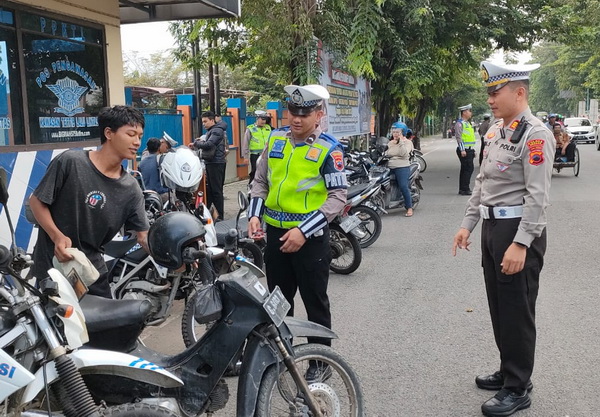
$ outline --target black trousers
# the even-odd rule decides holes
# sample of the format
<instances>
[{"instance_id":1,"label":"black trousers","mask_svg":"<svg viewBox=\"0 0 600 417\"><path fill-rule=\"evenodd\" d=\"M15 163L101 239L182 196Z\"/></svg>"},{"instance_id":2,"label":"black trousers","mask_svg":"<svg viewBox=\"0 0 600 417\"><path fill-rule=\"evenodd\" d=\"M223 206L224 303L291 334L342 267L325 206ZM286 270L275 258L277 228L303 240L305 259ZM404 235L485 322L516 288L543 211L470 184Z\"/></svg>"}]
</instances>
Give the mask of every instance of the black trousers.
<instances>
[{"instance_id":1,"label":"black trousers","mask_svg":"<svg viewBox=\"0 0 600 417\"><path fill-rule=\"evenodd\" d=\"M288 314L293 317L294 309L294 298L298 289L304 303L307 314L308 320L322 325L331 329L331 321L330 304L327 291L331 258L329 242L329 230L327 226L322 236L309 238L298 252L292 253L284 253L279 250L283 242L279 240L288 230L267 225L267 245L265 253L266 272L269 290L273 290L275 286L279 286L287 300L292 306ZM308 338L308 343L318 343L330 346L332 340L319 338Z\"/></svg>"},{"instance_id":2,"label":"black trousers","mask_svg":"<svg viewBox=\"0 0 600 417\"><path fill-rule=\"evenodd\" d=\"M224 213L224 201L223 192L226 164L224 163L207 163L206 166L207 188L207 194L206 198L207 206L210 207L213 203L219 214L219 218L223 219Z\"/></svg>"},{"instance_id":3,"label":"black trousers","mask_svg":"<svg viewBox=\"0 0 600 417\"><path fill-rule=\"evenodd\" d=\"M543 258L546 248L546 233L545 229L540 237L535 239L527 250L525 266L521 272L513 275L502 274L500 264L506 250L512 242L521 218L497 220L484 220L482 227L482 263L491 318L495 339L500 355L501 362L500 369L504 375L504 388L516 390L524 390L531 376L533 369L536 338L535 309L539 286L539 277L543 264Z\"/></svg>"},{"instance_id":4,"label":"black trousers","mask_svg":"<svg viewBox=\"0 0 600 417\"><path fill-rule=\"evenodd\" d=\"M260 156L260 154L250 154L250 160L251 170L249 174L249 184L253 181L255 174L256 171L257 161Z\"/></svg>"},{"instance_id":5,"label":"black trousers","mask_svg":"<svg viewBox=\"0 0 600 417\"><path fill-rule=\"evenodd\" d=\"M473 148L469 149L466 149L466 156L462 158L460 149L457 146L456 152L461 164L459 179L459 191L470 191L470 182L472 174L474 170L474 163L475 151Z\"/></svg>"},{"instance_id":6,"label":"black trousers","mask_svg":"<svg viewBox=\"0 0 600 417\"><path fill-rule=\"evenodd\" d=\"M105 273L100 274L99 278L91 285L89 286L88 290L88 294L94 295L110 299L113 299L108 279L108 272Z\"/></svg>"}]
</instances>

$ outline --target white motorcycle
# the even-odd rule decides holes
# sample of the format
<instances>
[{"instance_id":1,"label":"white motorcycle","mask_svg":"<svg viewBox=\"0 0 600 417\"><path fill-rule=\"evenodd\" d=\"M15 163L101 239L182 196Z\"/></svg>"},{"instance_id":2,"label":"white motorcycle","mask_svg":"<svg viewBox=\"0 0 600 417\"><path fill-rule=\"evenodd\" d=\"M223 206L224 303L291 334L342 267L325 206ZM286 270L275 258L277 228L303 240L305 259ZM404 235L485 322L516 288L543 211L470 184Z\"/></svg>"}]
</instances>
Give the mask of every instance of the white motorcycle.
<instances>
[{"instance_id":1,"label":"white motorcycle","mask_svg":"<svg viewBox=\"0 0 600 417\"><path fill-rule=\"evenodd\" d=\"M141 358L128 354L92 349L77 350L89 340L84 317L74 288L85 288L76 273L67 278L54 268L48 271L49 277L39 289L32 286L21 275L22 271L32 265L31 258L15 245L14 230L6 205L8 196L4 169L0 169L0 202L4 207L13 243L10 249L0 245L0 367L0 410L4 416L39 416L93 417L102 416L135 417L176 417L176 401L167 399L139 398L115 404L93 395L83 377L89 378L95 375L106 375L140 381L166 389L181 387L183 383L181 379Z\"/></svg>"}]
</instances>

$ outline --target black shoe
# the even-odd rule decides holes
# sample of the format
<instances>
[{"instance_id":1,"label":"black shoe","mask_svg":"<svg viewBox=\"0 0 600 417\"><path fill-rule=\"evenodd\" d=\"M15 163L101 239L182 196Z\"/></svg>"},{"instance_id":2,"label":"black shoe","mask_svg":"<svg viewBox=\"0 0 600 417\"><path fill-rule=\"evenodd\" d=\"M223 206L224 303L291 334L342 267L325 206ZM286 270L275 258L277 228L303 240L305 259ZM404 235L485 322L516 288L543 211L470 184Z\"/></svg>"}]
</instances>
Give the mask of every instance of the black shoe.
<instances>
[{"instance_id":1,"label":"black shoe","mask_svg":"<svg viewBox=\"0 0 600 417\"><path fill-rule=\"evenodd\" d=\"M531 405L531 400L527 392L521 394L505 389L501 389L495 396L491 398L482 405L482 412L485 416L492 417L502 417L509 416L519 410L527 408Z\"/></svg>"},{"instance_id":2,"label":"black shoe","mask_svg":"<svg viewBox=\"0 0 600 417\"><path fill-rule=\"evenodd\" d=\"M461 195L472 195L472 191L468 190L464 191L465 190L460 190L458 194Z\"/></svg>"},{"instance_id":3,"label":"black shoe","mask_svg":"<svg viewBox=\"0 0 600 417\"><path fill-rule=\"evenodd\" d=\"M325 382L327 380L332 376L332 371L329 365L318 362L314 362L312 360L305 374L305 379L309 385L313 383Z\"/></svg>"},{"instance_id":4,"label":"black shoe","mask_svg":"<svg viewBox=\"0 0 600 417\"><path fill-rule=\"evenodd\" d=\"M477 376L475 380L477 387L481 389L492 390L499 390L503 388L504 382L504 377L502 371L497 371L494 373L489 375L485 375ZM526 388L528 392L532 392L533 386L531 380L529 380Z\"/></svg>"}]
</instances>

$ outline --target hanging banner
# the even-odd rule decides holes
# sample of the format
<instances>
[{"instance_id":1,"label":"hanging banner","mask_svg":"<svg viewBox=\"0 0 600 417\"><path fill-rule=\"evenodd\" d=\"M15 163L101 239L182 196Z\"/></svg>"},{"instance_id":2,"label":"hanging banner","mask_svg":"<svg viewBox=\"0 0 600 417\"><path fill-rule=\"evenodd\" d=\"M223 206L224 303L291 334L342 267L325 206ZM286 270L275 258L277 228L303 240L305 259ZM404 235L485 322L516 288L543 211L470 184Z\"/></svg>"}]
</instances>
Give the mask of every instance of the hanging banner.
<instances>
[{"instance_id":1,"label":"hanging banner","mask_svg":"<svg viewBox=\"0 0 600 417\"><path fill-rule=\"evenodd\" d=\"M324 130L338 138L366 134L370 134L371 112L371 105L370 84L368 80L353 75L343 69L336 66L334 57L321 46L319 50L319 58L322 64L322 73L319 83L327 88L331 96L327 103L325 116L321 122L321 126Z\"/></svg>"}]
</instances>

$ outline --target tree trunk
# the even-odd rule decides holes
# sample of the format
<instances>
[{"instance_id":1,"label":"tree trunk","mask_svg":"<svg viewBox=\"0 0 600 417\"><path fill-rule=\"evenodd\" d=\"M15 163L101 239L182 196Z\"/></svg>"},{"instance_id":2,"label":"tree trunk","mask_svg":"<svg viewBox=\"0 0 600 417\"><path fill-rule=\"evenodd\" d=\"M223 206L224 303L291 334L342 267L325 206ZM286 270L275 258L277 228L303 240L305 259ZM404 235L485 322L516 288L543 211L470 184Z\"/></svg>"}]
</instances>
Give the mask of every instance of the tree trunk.
<instances>
[{"instance_id":1,"label":"tree trunk","mask_svg":"<svg viewBox=\"0 0 600 417\"><path fill-rule=\"evenodd\" d=\"M220 81L219 68L218 64L214 64L214 77L215 99L215 113L217 114L221 114L221 102L220 85Z\"/></svg>"},{"instance_id":2,"label":"tree trunk","mask_svg":"<svg viewBox=\"0 0 600 417\"><path fill-rule=\"evenodd\" d=\"M210 111L215 112L215 94L214 73L214 69L213 62L209 60L208 65L208 82L209 104L209 109Z\"/></svg>"}]
</instances>

